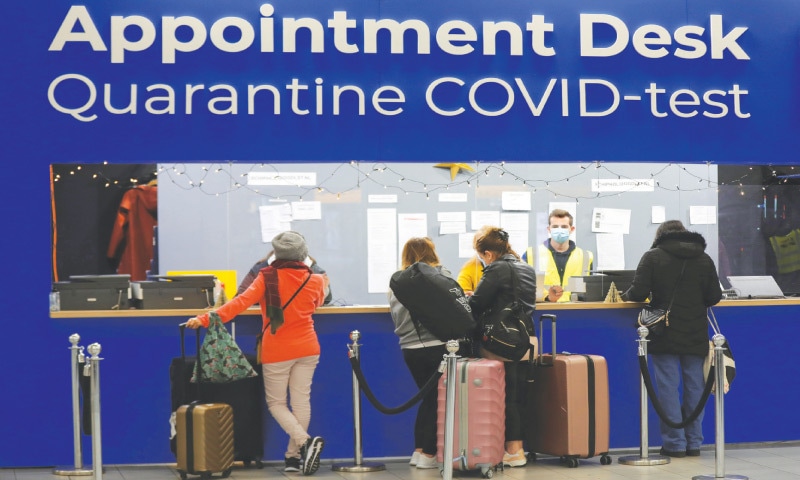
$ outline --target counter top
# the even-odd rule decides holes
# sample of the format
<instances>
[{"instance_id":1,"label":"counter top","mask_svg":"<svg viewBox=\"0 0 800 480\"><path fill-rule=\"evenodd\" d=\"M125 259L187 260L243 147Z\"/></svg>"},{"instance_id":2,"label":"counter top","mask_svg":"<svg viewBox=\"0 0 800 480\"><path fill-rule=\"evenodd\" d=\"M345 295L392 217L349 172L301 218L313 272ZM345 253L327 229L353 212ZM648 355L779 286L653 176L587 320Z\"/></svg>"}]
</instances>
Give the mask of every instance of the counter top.
<instances>
[{"instance_id":1,"label":"counter top","mask_svg":"<svg viewBox=\"0 0 800 480\"><path fill-rule=\"evenodd\" d=\"M81 310L50 312L50 318L57 318L142 317L191 317L209 311L209 309L155 309L149 310L131 309L129 310ZM537 303L537 311L582 310L611 309L640 309L643 304L638 302L608 303L600 302L583 302L549 303ZM353 305L351 306L324 306L317 309L315 315L367 313L389 313L389 305ZM787 298L785 299L751 299L723 300L715 307L739 307L800 305L800 298ZM260 310L257 306L248 310L239 315L260 315Z\"/></svg>"}]
</instances>

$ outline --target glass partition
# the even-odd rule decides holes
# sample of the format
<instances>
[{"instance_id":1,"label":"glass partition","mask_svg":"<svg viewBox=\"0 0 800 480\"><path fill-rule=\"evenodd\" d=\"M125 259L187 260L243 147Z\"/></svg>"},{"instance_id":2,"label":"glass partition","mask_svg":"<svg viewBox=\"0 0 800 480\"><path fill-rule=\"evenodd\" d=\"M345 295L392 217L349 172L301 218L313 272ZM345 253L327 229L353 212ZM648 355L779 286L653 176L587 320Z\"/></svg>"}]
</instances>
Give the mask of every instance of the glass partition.
<instances>
[{"instance_id":1,"label":"glass partition","mask_svg":"<svg viewBox=\"0 0 800 480\"><path fill-rule=\"evenodd\" d=\"M575 215L577 245L594 252L597 269L633 269L651 244L658 224L665 219L677 219L706 238L708 252L716 261L724 284L726 275L774 275L786 292L797 292L797 271L791 266L791 241L800 229L797 180L791 167L745 167L705 164L596 162L586 163L387 163L363 161L343 163L191 163L132 166L102 165L54 165L54 279L66 279L69 275L115 273L114 257L109 257L109 242L123 192L148 182L147 173L157 172L158 206L153 258L145 260L150 274L178 271L235 270L237 283L271 248L269 241L275 232L291 228L306 236L311 254L330 275L334 305L385 304L389 276L398 266L400 248L407 237L427 235L435 241L443 264L455 274L471 255L471 234L484 223L500 224L511 234L512 247L520 254L547 239L547 215L554 208L565 208ZM66 215L77 203L92 204L83 215ZM83 188L95 193L77 194ZM92 239L85 237L93 227Z\"/></svg>"}]
</instances>

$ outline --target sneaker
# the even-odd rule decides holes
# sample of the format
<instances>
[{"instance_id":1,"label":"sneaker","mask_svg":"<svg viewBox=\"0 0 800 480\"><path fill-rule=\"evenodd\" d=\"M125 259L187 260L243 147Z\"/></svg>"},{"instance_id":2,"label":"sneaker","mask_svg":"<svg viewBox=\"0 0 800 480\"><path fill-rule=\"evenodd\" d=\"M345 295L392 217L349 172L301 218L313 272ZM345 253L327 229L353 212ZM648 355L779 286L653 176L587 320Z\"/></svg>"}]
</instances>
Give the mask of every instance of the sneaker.
<instances>
[{"instance_id":1,"label":"sneaker","mask_svg":"<svg viewBox=\"0 0 800 480\"><path fill-rule=\"evenodd\" d=\"M688 456L695 457L699 457L701 454L701 452L699 448L695 449L687 449L686 451L686 455Z\"/></svg>"},{"instance_id":2,"label":"sneaker","mask_svg":"<svg viewBox=\"0 0 800 480\"><path fill-rule=\"evenodd\" d=\"M429 457L424 454L420 454L416 464L416 469L433 469L438 468L438 463L436 457Z\"/></svg>"},{"instance_id":3,"label":"sneaker","mask_svg":"<svg viewBox=\"0 0 800 480\"><path fill-rule=\"evenodd\" d=\"M527 465L527 459L523 449L521 449L513 455L506 452L503 457L503 466L520 467Z\"/></svg>"},{"instance_id":4,"label":"sneaker","mask_svg":"<svg viewBox=\"0 0 800 480\"><path fill-rule=\"evenodd\" d=\"M300 472L301 466L300 458L296 457L285 457L285 463L284 472Z\"/></svg>"},{"instance_id":5,"label":"sneaker","mask_svg":"<svg viewBox=\"0 0 800 480\"><path fill-rule=\"evenodd\" d=\"M686 452L684 451L671 451L667 450L663 447L661 447L660 451L660 455L665 456L676 458L682 458L686 456Z\"/></svg>"},{"instance_id":6,"label":"sneaker","mask_svg":"<svg viewBox=\"0 0 800 480\"><path fill-rule=\"evenodd\" d=\"M420 452L416 451L414 451L409 462L410 467L411 466L416 466L419 461L420 456Z\"/></svg>"},{"instance_id":7,"label":"sneaker","mask_svg":"<svg viewBox=\"0 0 800 480\"><path fill-rule=\"evenodd\" d=\"M302 475L312 475L317 471L320 465L320 455L324 445L323 437L310 437L301 448L302 468Z\"/></svg>"}]
</instances>

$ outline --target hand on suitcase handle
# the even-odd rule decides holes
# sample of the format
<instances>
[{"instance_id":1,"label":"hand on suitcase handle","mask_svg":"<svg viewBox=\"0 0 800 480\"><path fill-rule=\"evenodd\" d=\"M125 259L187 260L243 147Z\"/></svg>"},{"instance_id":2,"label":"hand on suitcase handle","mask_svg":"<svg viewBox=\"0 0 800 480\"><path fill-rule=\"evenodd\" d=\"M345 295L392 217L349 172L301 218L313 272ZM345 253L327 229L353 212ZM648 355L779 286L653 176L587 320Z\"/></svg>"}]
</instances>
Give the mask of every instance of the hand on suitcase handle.
<instances>
[{"instance_id":1,"label":"hand on suitcase handle","mask_svg":"<svg viewBox=\"0 0 800 480\"><path fill-rule=\"evenodd\" d=\"M188 321L181 325L184 325L189 328L194 329L195 329L199 328L203 326L201 321L196 317L191 317Z\"/></svg>"}]
</instances>

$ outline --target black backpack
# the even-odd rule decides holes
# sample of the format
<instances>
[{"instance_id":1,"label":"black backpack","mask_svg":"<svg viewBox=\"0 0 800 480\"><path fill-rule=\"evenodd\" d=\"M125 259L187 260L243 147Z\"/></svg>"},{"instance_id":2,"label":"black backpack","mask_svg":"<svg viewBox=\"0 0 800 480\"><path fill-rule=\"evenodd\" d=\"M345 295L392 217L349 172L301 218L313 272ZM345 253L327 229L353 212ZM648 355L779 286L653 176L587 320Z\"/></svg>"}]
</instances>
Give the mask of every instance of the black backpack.
<instances>
[{"instance_id":1,"label":"black backpack","mask_svg":"<svg viewBox=\"0 0 800 480\"><path fill-rule=\"evenodd\" d=\"M464 338L472 335L476 327L476 323L472 315L472 310L462 289L456 280L442 273L436 268L422 262L418 262L405 269L394 273L390 280L390 286L395 296L408 310L415 325L422 325L441 341Z\"/></svg>"}]
</instances>

